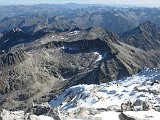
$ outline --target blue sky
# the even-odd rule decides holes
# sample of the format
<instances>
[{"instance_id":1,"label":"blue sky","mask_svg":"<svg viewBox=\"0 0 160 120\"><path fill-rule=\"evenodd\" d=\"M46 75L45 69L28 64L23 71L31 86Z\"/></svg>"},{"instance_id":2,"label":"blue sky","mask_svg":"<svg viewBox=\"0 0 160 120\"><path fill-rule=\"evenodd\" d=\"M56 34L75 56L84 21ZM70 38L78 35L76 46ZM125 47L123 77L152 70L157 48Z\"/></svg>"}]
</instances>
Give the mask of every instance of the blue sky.
<instances>
[{"instance_id":1,"label":"blue sky","mask_svg":"<svg viewBox=\"0 0 160 120\"><path fill-rule=\"evenodd\" d=\"M4 5L19 4L32 4L47 3L53 4L66 3L72 2L76 3L80 3L87 4L85 3L92 4L117 4L132 5L145 6L156 7L160 7L160 0L0 0L0 5Z\"/></svg>"}]
</instances>

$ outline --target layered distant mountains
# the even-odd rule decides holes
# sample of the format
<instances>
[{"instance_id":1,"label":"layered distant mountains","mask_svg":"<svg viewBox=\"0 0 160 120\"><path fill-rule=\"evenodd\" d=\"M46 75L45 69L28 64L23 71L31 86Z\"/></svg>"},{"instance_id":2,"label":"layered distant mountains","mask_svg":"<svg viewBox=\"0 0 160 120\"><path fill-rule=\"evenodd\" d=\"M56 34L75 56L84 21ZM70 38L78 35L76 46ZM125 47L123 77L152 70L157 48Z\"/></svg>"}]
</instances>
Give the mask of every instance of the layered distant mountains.
<instances>
[{"instance_id":1,"label":"layered distant mountains","mask_svg":"<svg viewBox=\"0 0 160 120\"><path fill-rule=\"evenodd\" d=\"M145 22L146 21L150 21L158 26L160 26L160 9L156 8L118 8L110 7L99 5L83 5L75 4L57 5L53 5L41 4L43 5L23 6L1 6L0 9L0 31L1 33L5 33L15 28L20 28L26 32L35 32L39 30L44 29L49 27L54 28L66 29L69 26L76 26L82 29L86 29L90 27L102 27L109 31L121 34L130 30L136 27L141 23Z\"/></svg>"},{"instance_id":2,"label":"layered distant mountains","mask_svg":"<svg viewBox=\"0 0 160 120\"><path fill-rule=\"evenodd\" d=\"M0 12L5 11L7 12L1 16L0 27L0 31L3 35L1 35L0 40L0 104L1 104L0 108L6 108L12 110L26 109L33 103L39 103L48 101L53 98L53 96L71 86L81 84L97 84L104 83L129 76L138 72L146 67L152 68L156 67L160 67L160 30L158 26L158 19L159 9L137 8L123 8L99 7L87 7L75 9L53 7L50 4L47 8L46 5L38 5L36 6L20 6L2 7ZM9 9L14 11L9 14ZM152 21L149 21L152 15ZM152 14L158 14L155 16ZM117 33L110 32L112 31Z\"/></svg>"}]
</instances>

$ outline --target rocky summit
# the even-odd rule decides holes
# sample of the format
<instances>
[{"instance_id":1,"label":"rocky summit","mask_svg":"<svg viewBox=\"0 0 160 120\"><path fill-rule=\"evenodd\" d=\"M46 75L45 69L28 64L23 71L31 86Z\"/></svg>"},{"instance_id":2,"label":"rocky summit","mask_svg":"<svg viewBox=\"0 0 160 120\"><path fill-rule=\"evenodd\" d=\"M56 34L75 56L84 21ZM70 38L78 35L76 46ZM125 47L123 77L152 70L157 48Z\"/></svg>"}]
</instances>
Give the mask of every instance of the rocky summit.
<instances>
[{"instance_id":1,"label":"rocky summit","mask_svg":"<svg viewBox=\"0 0 160 120\"><path fill-rule=\"evenodd\" d=\"M159 88L160 72L160 30L158 22L159 17L154 16L159 14L159 9L143 8L121 8L98 6L86 6L74 4L69 4L59 7L59 5L45 5L24 6L20 6L0 7L0 37L0 119L5 120L60 120L81 119L88 120L92 119L126 120L132 119L138 120L145 117L150 118L147 113L152 114L152 118L156 118L159 113L160 103L159 96L160 92ZM142 116L135 116L138 111L142 111ZM6 11L6 15L1 14L2 10ZM148 20L152 16L155 20ZM67 7L75 5L73 8ZM9 8L11 13L7 12Z\"/></svg>"}]
</instances>

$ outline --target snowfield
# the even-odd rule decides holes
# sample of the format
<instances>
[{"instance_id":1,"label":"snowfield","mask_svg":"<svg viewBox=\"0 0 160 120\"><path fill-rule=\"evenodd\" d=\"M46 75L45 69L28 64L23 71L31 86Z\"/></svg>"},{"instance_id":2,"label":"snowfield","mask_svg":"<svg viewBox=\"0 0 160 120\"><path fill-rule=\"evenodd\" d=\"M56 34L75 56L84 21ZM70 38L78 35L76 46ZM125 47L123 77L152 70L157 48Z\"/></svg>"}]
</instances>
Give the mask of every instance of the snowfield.
<instances>
[{"instance_id":1,"label":"snowfield","mask_svg":"<svg viewBox=\"0 0 160 120\"><path fill-rule=\"evenodd\" d=\"M70 113L73 112L73 113L81 108L90 109L102 109L108 111L120 111L121 109L121 104L123 103L127 103L128 101L135 102L136 100L140 100L146 102L150 104L154 107L156 106L160 106L160 70L155 68L156 69L150 69L146 68L146 69L139 73L130 77L123 79L124 80L115 81L108 83L97 85L80 85L74 86L68 89L57 97L49 102L50 106L58 108L60 112L62 111L66 111ZM134 111L141 111L143 110L143 106L141 105L135 105L134 107ZM103 113L99 113L101 114L96 114L95 116L104 116ZM113 114L119 114L117 113L112 112L114 117L115 115ZM134 114L132 111L130 114ZM109 114L107 113L109 112L105 113L104 114ZM119 118L115 118L115 120L117 119ZM160 115L159 118L160 120Z\"/></svg>"},{"instance_id":2,"label":"snowfield","mask_svg":"<svg viewBox=\"0 0 160 120\"><path fill-rule=\"evenodd\" d=\"M96 108L105 108L116 109L120 109L122 103L128 102L129 100L131 101L135 101L138 99L143 101L147 101L153 104L154 105L160 105L160 84L158 83L151 85L154 81L159 80L160 80L160 71L156 70L145 69L145 70L140 73L137 74L127 78L123 80L120 80L116 82L112 82L99 85L78 85L70 88L56 98L52 100L49 104L53 107L57 107L61 110L74 110L77 108L82 107L91 108L89 107Z\"/></svg>"}]
</instances>

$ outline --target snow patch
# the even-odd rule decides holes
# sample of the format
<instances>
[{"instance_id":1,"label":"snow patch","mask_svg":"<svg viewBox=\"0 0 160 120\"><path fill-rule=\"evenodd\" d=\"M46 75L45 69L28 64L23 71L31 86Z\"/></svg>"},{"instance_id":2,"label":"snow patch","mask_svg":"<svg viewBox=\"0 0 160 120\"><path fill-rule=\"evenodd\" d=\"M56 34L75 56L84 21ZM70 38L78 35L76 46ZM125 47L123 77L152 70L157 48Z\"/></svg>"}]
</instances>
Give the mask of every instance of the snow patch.
<instances>
[{"instance_id":1,"label":"snow patch","mask_svg":"<svg viewBox=\"0 0 160 120\"><path fill-rule=\"evenodd\" d=\"M73 31L71 32L70 32L66 35L73 36L71 35L76 35L81 31Z\"/></svg>"},{"instance_id":2,"label":"snow patch","mask_svg":"<svg viewBox=\"0 0 160 120\"><path fill-rule=\"evenodd\" d=\"M102 60L103 59L103 55L99 54L101 53L95 52L93 53L96 55L98 55L98 59L95 61L97 62Z\"/></svg>"}]
</instances>

